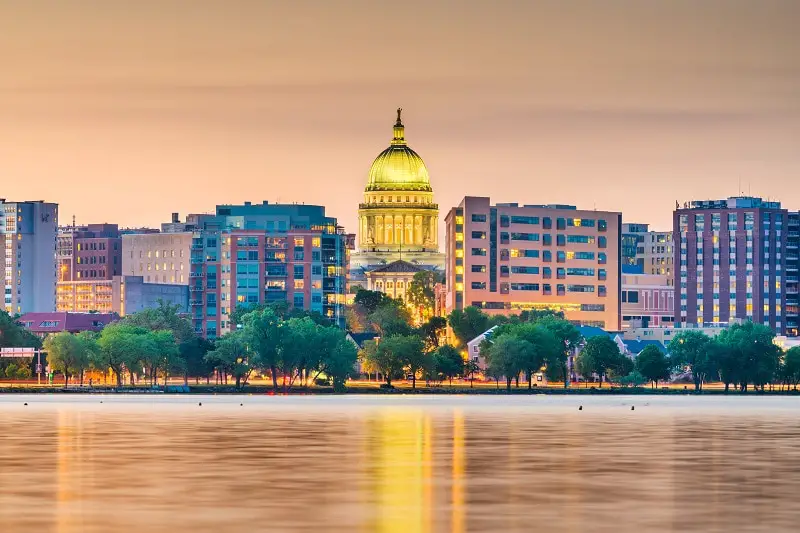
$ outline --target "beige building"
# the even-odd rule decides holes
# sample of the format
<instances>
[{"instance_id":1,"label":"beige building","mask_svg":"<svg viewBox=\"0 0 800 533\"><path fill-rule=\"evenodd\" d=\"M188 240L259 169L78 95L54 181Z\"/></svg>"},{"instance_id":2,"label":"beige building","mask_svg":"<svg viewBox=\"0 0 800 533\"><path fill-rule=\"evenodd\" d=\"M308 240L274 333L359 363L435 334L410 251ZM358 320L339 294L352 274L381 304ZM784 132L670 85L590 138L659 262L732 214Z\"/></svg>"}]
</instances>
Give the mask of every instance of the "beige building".
<instances>
[{"instance_id":1,"label":"beige building","mask_svg":"<svg viewBox=\"0 0 800 533\"><path fill-rule=\"evenodd\" d=\"M190 231L180 233L158 233L122 235L122 276L141 276L145 283L155 283L189 285L190 270L190 255L193 235Z\"/></svg>"},{"instance_id":2,"label":"beige building","mask_svg":"<svg viewBox=\"0 0 800 533\"><path fill-rule=\"evenodd\" d=\"M568 320L580 325L594 326L613 331L620 329L620 245L621 213L584 210L565 205L519 205L515 203L492 204L488 197L467 197L446 216L447 312L469 306L478 307L491 314L517 314L524 310L551 310L563 312Z\"/></svg>"},{"instance_id":3,"label":"beige building","mask_svg":"<svg viewBox=\"0 0 800 533\"><path fill-rule=\"evenodd\" d=\"M406 296L406 292L415 274L423 269L406 261L398 260L381 267L372 270L367 273L367 290L381 292L393 298L407 300Z\"/></svg>"},{"instance_id":4,"label":"beige building","mask_svg":"<svg viewBox=\"0 0 800 533\"><path fill-rule=\"evenodd\" d=\"M113 280L87 280L85 281L65 281L57 283L56 292L56 310L60 312L87 312L110 313L114 311L113 304Z\"/></svg>"},{"instance_id":5,"label":"beige building","mask_svg":"<svg viewBox=\"0 0 800 533\"><path fill-rule=\"evenodd\" d=\"M672 326L674 318L674 287L669 284L671 278L666 275L654 274L628 274L622 273L621 303L622 313L622 329L637 327L651 327Z\"/></svg>"},{"instance_id":6,"label":"beige building","mask_svg":"<svg viewBox=\"0 0 800 533\"><path fill-rule=\"evenodd\" d=\"M181 312L188 313L189 289L186 284L147 283L141 276L115 276L110 280L91 280L67 282L59 282L56 291L56 310L60 312L99 313L115 313L122 316L158 306L161 301L174 305L178 305Z\"/></svg>"}]
</instances>

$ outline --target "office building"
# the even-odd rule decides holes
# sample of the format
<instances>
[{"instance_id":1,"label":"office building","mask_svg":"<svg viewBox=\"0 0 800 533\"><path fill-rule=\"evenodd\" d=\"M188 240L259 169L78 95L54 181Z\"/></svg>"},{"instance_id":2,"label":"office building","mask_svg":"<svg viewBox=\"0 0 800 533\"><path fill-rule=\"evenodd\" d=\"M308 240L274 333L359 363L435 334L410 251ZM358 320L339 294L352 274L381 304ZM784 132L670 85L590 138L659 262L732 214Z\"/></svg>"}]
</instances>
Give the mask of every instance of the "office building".
<instances>
[{"instance_id":1,"label":"office building","mask_svg":"<svg viewBox=\"0 0 800 533\"><path fill-rule=\"evenodd\" d=\"M800 286L798 282L800 274L800 212L789 212L788 217L788 227L786 245L786 263L785 290L786 302L785 307L786 335L792 337L800 336L798 319L800 314Z\"/></svg>"},{"instance_id":2,"label":"office building","mask_svg":"<svg viewBox=\"0 0 800 533\"><path fill-rule=\"evenodd\" d=\"M620 247L621 213L581 210L569 205L520 205L513 203L492 205L487 197L466 197L446 216L447 296L447 312L469 306L479 307L488 313L518 313L523 310L549 309L564 312L567 319L577 324L596 326L611 330L620 329Z\"/></svg>"},{"instance_id":3,"label":"office building","mask_svg":"<svg viewBox=\"0 0 800 533\"><path fill-rule=\"evenodd\" d=\"M17 202L10 202L0 198L0 249L4 250L0 258L0 265L3 276L3 308L12 315L33 312L50 312L55 309L56 279L56 239L58 223L58 205L41 201Z\"/></svg>"},{"instance_id":4,"label":"office building","mask_svg":"<svg viewBox=\"0 0 800 533\"><path fill-rule=\"evenodd\" d=\"M68 282L82 280L109 280L122 273L122 245L120 232L117 224L91 224L82 226L70 226L60 227L58 231L57 244L58 282Z\"/></svg>"},{"instance_id":5,"label":"office building","mask_svg":"<svg viewBox=\"0 0 800 533\"><path fill-rule=\"evenodd\" d=\"M145 283L156 283L189 285L190 257L193 235L192 230L172 233L135 233L122 235L122 276L141 276Z\"/></svg>"},{"instance_id":6,"label":"office building","mask_svg":"<svg viewBox=\"0 0 800 533\"><path fill-rule=\"evenodd\" d=\"M724 200L692 201L675 210L673 222L679 261L675 290L675 322L700 325L732 322L736 320L749 320L767 325L781 335L787 330L786 292L790 275L796 280L796 274L790 274L788 269L790 257L796 258L796 251L791 256L788 249L789 213L777 202L754 197L732 197Z\"/></svg>"},{"instance_id":7,"label":"office building","mask_svg":"<svg viewBox=\"0 0 800 533\"><path fill-rule=\"evenodd\" d=\"M179 305L179 313L188 313L189 295L188 284L147 283L142 276L115 276L109 280L83 280L57 283L56 310L60 312L95 313L114 313L122 317L145 309L158 307L160 301L173 305Z\"/></svg>"}]
</instances>

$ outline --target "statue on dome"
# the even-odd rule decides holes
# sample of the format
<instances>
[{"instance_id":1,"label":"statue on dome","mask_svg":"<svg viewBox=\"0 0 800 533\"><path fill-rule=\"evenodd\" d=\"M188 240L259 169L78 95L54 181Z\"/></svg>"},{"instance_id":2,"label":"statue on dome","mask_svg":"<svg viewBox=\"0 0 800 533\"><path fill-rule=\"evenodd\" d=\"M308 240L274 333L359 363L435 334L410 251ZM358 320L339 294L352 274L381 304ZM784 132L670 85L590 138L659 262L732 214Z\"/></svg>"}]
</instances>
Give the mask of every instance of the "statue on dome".
<instances>
[{"instance_id":1,"label":"statue on dome","mask_svg":"<svg viewBox=\"0 0 800 533\"><path fill-rule=\"evenodd\" d=\"M401 124L401 116L402 108L397 108L397 119L396 124L399 125Z\"/></svg>"}]
</instances>

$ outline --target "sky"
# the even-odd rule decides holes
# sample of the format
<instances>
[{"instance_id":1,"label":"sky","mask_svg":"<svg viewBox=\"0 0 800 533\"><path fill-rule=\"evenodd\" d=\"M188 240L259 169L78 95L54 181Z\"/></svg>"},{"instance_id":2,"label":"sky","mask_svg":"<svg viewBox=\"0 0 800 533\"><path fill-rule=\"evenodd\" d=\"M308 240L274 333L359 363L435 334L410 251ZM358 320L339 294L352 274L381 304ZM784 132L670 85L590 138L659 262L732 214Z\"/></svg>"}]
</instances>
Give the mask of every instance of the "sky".
<instances>
[{"instance_id":1,"label":"sky","mask_svg":"<svg viewBox=\"0 0 800 533\"><path fill-rule=\"evenodd\" d=\"M425 159L442 216L465 195L490 196L495 202L568 203L583 208L622 211L624 220L668 229L675 201L728 197L742 192L780 200L789 208L800 209L800 3L796 0L491 0L291 0L0 0L0 198L59 202L61 223L116 222L123 226L156 226L175 213L213 212L215 204L270 201L322 204L350 231L356 230L357 210L372 159L390 143L396 107L402 107L408 143Z\"/></svg>"}]
</instances>

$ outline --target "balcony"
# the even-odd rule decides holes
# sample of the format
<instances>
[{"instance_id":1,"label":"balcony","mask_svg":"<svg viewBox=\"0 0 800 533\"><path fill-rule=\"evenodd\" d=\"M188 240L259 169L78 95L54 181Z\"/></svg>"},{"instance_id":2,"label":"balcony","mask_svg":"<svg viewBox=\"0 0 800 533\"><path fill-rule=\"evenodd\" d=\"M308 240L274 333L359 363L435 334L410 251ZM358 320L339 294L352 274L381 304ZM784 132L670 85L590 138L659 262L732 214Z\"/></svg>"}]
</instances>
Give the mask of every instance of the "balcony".
<instances>
[{"instance_id":1,"label":"balcony","mask_svg":"<svg viewBox=\"0 0 800 533\"><path fill-rule=\"evenodd\" d=\"M204 276L203 272L201 271L190 272L190 278L200 278Z\"/></svg>"},{"instance_id":2,"label":"balcony","mask_svg":"<svg viewBox=\"0 0 800 533\"><path fill-rule=\"evenodd\" d=\"M201 306L203 305L203 301L201 300L191 300L190 305L194 307L197 306Z\"/></svg>"},{"instance_id":3,"label":"balcony","mask_svg":"<svg viewBox=\"0 0 800 533\"><path fill-rule=\"evenodd\" d=\"M190 291L193 292L201 292L204 290L202 286L190 286Z\"/></svg>"}]
</instances>

